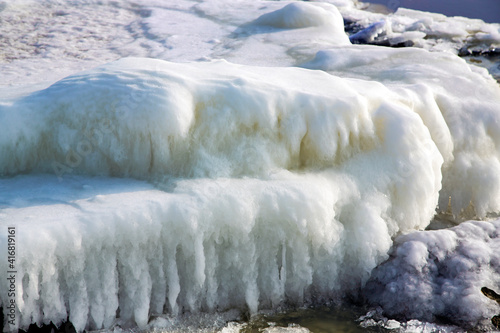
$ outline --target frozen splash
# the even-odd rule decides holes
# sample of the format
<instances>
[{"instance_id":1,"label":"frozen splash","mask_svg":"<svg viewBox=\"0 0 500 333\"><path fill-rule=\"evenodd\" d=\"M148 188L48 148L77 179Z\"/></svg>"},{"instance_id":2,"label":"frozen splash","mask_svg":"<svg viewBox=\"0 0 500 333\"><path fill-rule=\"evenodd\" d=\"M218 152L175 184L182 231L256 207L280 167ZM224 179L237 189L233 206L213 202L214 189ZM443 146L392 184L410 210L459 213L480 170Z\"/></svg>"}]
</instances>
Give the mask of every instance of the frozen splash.
<instances>
[{"instance_id":1,"label":"frozen splash","mask_svg":"<svg viewBox=\"0 0 500 333\"><path fill-rule=\"evenodd\" d=\"M152 2L147 9L115 7L130 21L142 17L129 25L127 32L149 37L130 52L113 44L113 53L154 56L182 61L203 59L211 61L184 64L143 58L128 58L70 76L45 89L27 94L23 91L7 94L0 102L0 225L15 225L18 234L19 264L18 295L19 327L25 328L31 323L60 323L68 318L78 330L147 325L157 314L215 313L234 310L251 314L287 304L304 305L357 294L372 276L371 271L387 259L395 236L426 228L437 208L445 211L451 195L451 209L455 217L485 216L500 209L499 117L500 88L486 72L470 65L452 54L413 49L398 50L351 44L343 31L340 13L333 4L317 3L244 2L237 8L224 2L192 2L179 0L165 8ZM473 289L463 306L475 306L477 310L469 322L491 314L485 300L475 302L480 290ZM391 261L381 266L378 274L388 267L402 273L413 269L411 261ZM361 13L351 1L333 1L344 15ZM378 290L373 299L391 311L392 303L385 304L384 290ZM82 23L94 11L89 8L109 3L88 1ZM0 250L5 251L6 234L0 231ZM424 38L420 30L404 35L417 39ZM2 307L7 281L0 280ZM71 6L55 20L79 10ZM73 69L65 55L61 70ZM12 66L27 69L23 61L15 60ZM424 296L428 283L424 282L418 294ZM432 275L413 275L428 282ZM299 64L306 68L254 66L287 66ZM407 311L408 319L419 315L416 311ZM103 61L114 58L105 49ZM161 25L167 17L176 24ZM54 61L49 51L43 61ZM120 37L115 30L101 32ZM100 52L89 61L98 62ZM451 255L458 248L449 244ZM490 232L490 241L499 238Z\"/></svg>"},{"instance_id":2,"label":"frozen splash","mask_svg":"<svg viewBox=\"0 0 500 333\"><path fill-rule=\"evenodd\" d=\"M437 107L434 98L424 99L376 82L344 78L317 71L295 68L265 68L236 65L221 61L209 63L177 64L157 60L130 58L67 78L44 90L2 105L3 128L0 144L2 174L14 176L20 173L56 172L60 176L20 176L3 180L3 219L17 224L22 253L19 259L20 280L18 302L21 328L33 323L61 322L67 315L78 330L106 328L114 323L118 308L121 323L146 326L150 314L224 310L236 308L255 314L259 309L276 307L284 302L296 304L338 297L363 285L377 265L387 258L393 235L425 227L433 216L441 187L443 160L450 164L453 144L434 139L426 119L444 119L447 109ZM90 175L131 177L153 181L162 191L140 181L69 176L70 172ZM38 193L28 198L39 182L52 194L46 203ZM450 57L456 69L467 70L466 64ZM494 145L497 128L493 126L488 134ZM475 112L465 109L480 120L485 110ZM470 72L469 77L486 80L483 76ZM477 100L463 99L463 105Z\"/></svg>"},{"instance_id":3,"label":"frozen splash","mask_svg":"<svg viewBox=\"0 0 500 333\"><path fill-rule=\"evenodd\" d=\"M22 279L18 301L22 327L32 322L62 321L68 314L77 329L110 327L119 306L121 321L145 325L151 312L209 311L239 308L255 313L259 308L272 308L284 302L302 304L313 299L329 299L357 288L367 280L372 269L386 257L393 234L426 226L434 212L440 187L442 158L421 119L396 95L380 84L339 78L324 73L297 68L257 68L220 62L183 65L148 59L126 59L66 79L50 87L2 107L2 117L10 119L3 124L21 124L2 130L2 172L11 175L28 172L57 172L63 181L57 185L57 178L45 176L16 177L3 182L9 196L5 198L4 220L17 221L23 252L19 263ZM58 201L38 206L35 201L21 204L10 196L20 187L19 198L30 192L20 182L47 182L50 191L66 194ZM150 187L137 192L131 180L117 181L117 191L91 178L75 179L64 171L107 176L130 176L158 182L163 192ZM87 194L76 182L99 188ZM400 169L405 161L413 170ZM36 231L29 230L31 223L37 223ZM411 156L420 156L415 164Z\"/></svg>"},{"instance_id":4,"label":"frozen splash","mask_svg":"<svg viewBox=\"0 0 500 333\"><path fill-rule=\"evenodd\" d=\"M500 90L497 82L483 69L467 65L465 61L449 53L439 53L416 49L389 49L366 45L327 49L317 53L314 59L301 65L311 69L320 69L334 75L381 82L388 88L404 97L405 102L410 104L413 111L419 115L426 126L444 161L442 169L443 178L439 206L442 211L446 210L451 196L451 208L456 217L462 215L466 218L483 217L489 212L500 212L500 179L499 130Z\"/></svg>"}]
</instances>

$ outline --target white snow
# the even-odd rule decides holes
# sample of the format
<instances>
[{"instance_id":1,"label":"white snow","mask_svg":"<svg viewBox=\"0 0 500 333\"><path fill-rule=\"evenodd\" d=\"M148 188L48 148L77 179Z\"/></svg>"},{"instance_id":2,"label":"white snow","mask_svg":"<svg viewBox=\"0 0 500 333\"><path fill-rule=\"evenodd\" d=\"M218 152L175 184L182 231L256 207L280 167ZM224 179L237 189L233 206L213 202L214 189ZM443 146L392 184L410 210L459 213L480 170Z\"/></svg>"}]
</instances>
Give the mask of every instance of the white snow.
<instances>
[{"instance_id":1,"label":"white snow","mask_svg":"<svg viewBox=\"0 0 500 333\"><path fill-rule=\"evenodd\" d=\"M225 314L214 326L225 331L238 331L242 324L224 324L242 312L255 313L289 304L302 305L358 294L368 280L369 299L389 317L430 320L439 315L464 326L487 322L496 307L479 290L483 284L498 290L498 222L465 222L452 229L415 232L427 228L435 212L450 209L455 223L468 218L485 218L500 211L500 86L484 69L468 64L453 53L467 43L493 47L498 44L499 25L401 9L390 15L368 13L352 0L310 1L182 0L172 1L6 1L1 8L2 32L0 39L0 256L7 259L7 226L17 227L16 287L17 323L4 329L27 328L30 323L60 323L68 317L78 331L93 329L183 329L183 314ZM386 38L394 44L411 40L418 48L395 49L352 44L343 28L342 16L369 27L350 40ZM410 330L427 325L417 321L401 323L386 318L384 325ZM5 306L8 281L0 278L0 305ZM302 327L277 327L273 330L300 331ZM7 272L7 260L0 260L0 272Z\"/></svg>"}]
</instances>

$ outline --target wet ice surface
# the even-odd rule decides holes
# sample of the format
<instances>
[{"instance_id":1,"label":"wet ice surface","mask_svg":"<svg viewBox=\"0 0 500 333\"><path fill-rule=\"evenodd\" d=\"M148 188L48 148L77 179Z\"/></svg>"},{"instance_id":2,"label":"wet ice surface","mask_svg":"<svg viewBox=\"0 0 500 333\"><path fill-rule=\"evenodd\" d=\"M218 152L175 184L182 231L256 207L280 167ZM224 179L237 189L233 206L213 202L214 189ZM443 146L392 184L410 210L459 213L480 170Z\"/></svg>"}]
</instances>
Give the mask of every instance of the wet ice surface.
<instances>
[{"instance_id":1,"label":"wet ice surface","mask_svg":"<svg viewBox=\"0 0 500 333\"><path fill-rule=\"evenodd\" d=\"M119 2L6 1L2 6L0 114L0 225L15 225L19 234L18 327L70 320L78 329L197 331L221 330L225 332L256 329L299 332L336 328L334 311L276 312L348 299L363 303L368 314L353 312L339 319L348 323L342 330L457 331L456 325L492 330L489 320L496 306L479 292L484 284L495 290L498 284L498 221L463 223L451 229L424 232L436 211L445 212L453 224L472 218L486 219L500 211L500 87L486 70L473 65L481 60L494 76L499 70L494 54L500 40L500 26L473 20L400 9L392 15L368 12L349 0L318 2L232 1L178 1ZM0 234L0 248L5 252L5 227ZM0 292L7 290L6 281L0 281ZM397 49L379 45L417 47ZM456 54L468 55L468 64Z\"/></svg>"}]
</instances>

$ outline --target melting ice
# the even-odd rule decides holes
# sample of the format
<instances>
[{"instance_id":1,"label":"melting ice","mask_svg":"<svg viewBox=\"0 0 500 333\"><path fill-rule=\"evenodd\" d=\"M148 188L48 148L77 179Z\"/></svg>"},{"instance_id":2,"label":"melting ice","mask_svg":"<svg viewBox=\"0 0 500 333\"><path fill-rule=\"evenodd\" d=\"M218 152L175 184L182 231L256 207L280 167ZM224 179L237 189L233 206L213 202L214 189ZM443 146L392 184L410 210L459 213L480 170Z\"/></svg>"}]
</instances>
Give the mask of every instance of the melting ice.
<instances>
[{"instance_id":1,"label":"melting ice","mask_svg":"<svg viewBox=\"0 0 500 333\"><path fill-rule=\"evenodd\" d=\"M41 28L53 33L41 56L27 35L23 56L15 55L18 45L5 49L10 61L1 65L6 74L0 104L0 250L7 259L7 225L17 229L16 290L17 323L3 325L7 331L50 322L57 325L69 319L78 331L137 326L144 329L153 316L239 312L252 315L284 306L316 305L349 296L383 308L384 315L399 319L435 320L437 316L460 326L488 325L496 306L479 292L483 284L497 290L500 282L497 250L500 228L498 221L463 223L451 229L424 231L437 212L446 212L456 221L488 217L500 210L500 86L486 70L467 63L452 52L439 52L444 44L462 47L467 40L454 41L467 21L476 24L472 39L498 43L499 26L429 14L416 23L418 14L402 10L378 24L381 14L367 13L352 1L306 2L195 2L178 0L170 4L152 1L119 4L89 2L65 7L49 0L40 15ZM75 47L75 54L55 52L61 44L61 29L67 36L107 36L106 44L96 37L97 47L88 53ZM373 40L383 33L391 40L404 37L422 41L421 48L396 49L350 43L362 37ZM4 10L10 38L17 35L15 15L25 14L24 25L33 24L28 12L39 4L7 2ZM423 37L442 23L457 29L429 46ZM93 12L106 9L130 22L126 29L105 14L94 30L81 27L98 20ZM343 16L368 27L350 39L344 31ZM1 304L6 314L8 280L0 279ZM7 261L0 259L0 271L8 272ZM31 70L37 76L23 84ZM162 326L158 318L150 327ZM76 32L67 34L72 23Z\"/></svg>"}]
</instances>

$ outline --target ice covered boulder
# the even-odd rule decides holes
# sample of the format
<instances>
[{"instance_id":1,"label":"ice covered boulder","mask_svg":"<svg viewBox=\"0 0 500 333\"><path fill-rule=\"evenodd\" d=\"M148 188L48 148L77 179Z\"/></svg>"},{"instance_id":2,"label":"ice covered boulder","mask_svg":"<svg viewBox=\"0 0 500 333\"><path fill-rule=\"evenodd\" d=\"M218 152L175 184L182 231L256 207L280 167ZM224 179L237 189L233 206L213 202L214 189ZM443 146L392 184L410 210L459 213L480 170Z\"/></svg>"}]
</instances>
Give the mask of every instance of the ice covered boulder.
<instances>
[{"instance_id":1,"label":"ice covered boulder","mask_svg":"<svg viewBox=\"0 0 500 333\"><path fill-rule=\"evenodd\" d=\"M490 320L499 310L498 304L484 296L481 292L483 285L496 290L500 285L500 220L489 222L465 222L452 229L416 232L396 238L389 260L376 268L364 291L365 296L372 304L381 305L386 315L402 319L419 319L431 322L437 318L445 319L457 324L468 326L489 325Z\"/></svg>"}]
</instances>

